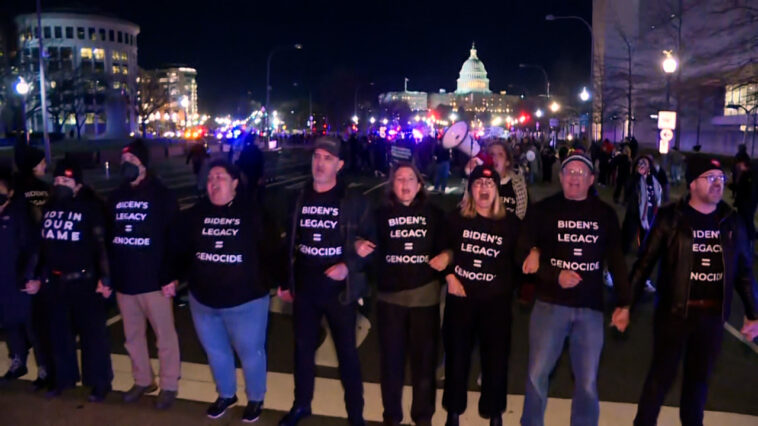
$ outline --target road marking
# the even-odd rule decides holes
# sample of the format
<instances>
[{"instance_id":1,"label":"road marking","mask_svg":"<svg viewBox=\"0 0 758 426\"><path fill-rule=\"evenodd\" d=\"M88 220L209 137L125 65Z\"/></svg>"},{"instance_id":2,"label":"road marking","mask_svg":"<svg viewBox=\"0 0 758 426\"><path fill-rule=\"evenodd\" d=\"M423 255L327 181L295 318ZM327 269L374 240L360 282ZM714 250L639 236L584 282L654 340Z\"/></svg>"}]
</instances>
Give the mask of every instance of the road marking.
<instances>
[{"instance_id":1,"label":"road marking","mask_svg":"<svg viewBox=\"0 0 758 426\"><path fill-rule=\"evenodd\" d=\"M215 401L217 394L209 365L182 361L178 398L192 401L208 403ZM340 380L316 377L312 410L314 414L343 419L347 417L342 396L344 392ZM294 398L294 377L290 373L268 372L265 405L267 409L285 412L290 409ZM600 401L599 426L608 426L628 423L636 411L636 404ZM127 355L111 354L114 376L112 387L116 391L127 391L132 385L131 361ZM364 382L365 420L382 422L382 405L380 385L376 383ZM734 413L706 411L703 423L736 426L755 426L758 417ZM545 415L545 426L565 425L571 409L571 399L549 398ZM481 392L467 391L468 409L460 418L462 424L476 426L490 424L479 416L476 409ZM523 408L523 395L508 394L508 408L502 419L505 424L517 424ZM679 411L677 407L663 406L657 424L664 426L679 424ZM443 389L437 389L436 408L431 425L440 426L445 424L446 411L441 405ZM410 421L409 416L412 397L412 387L404 386L402 392L402 405L406 423ZM246 404L244 376L239 367L236 371L237 381L237 394L240 399L237 405L242 407ZM0 370L5 371L9 364L6 347L0 344ZM28 381L34 380L37 374L35 362L28 362L29 373L21 378ZM158 359L151 359L152 368L157 371L159 367ZM201 408L197 413L198 419L205 417Z\"/></svg>"}]
</instances>

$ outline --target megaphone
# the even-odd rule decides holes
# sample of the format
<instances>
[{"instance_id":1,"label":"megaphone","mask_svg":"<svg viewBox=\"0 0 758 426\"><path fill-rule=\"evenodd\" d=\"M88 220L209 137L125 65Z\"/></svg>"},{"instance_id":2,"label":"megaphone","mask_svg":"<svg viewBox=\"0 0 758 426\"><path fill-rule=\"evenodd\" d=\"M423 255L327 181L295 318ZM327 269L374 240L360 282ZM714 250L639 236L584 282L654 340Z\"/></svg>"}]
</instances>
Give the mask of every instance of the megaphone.
<instances>
[{"instance_id":1,"label":"megaphone","mask_svg":"<svg viewBox=\"0 0 758 426\"><path fill-rule=\"evenodd\" d=\"M467 124L463 121L459 121L450 126L443 135L442 142L443 147L447 149L456 148L471 157L474 157L478 155L481 149L479 143L473 139L469 133Z\"/></svg>"}]
</instances>

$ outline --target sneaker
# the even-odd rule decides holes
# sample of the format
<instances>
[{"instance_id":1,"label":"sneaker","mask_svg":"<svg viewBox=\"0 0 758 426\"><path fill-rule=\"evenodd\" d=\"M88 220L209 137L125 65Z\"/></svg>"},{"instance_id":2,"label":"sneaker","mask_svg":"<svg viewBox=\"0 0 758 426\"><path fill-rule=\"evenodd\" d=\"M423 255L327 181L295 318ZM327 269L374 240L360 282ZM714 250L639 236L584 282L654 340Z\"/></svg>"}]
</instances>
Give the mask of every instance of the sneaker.
<instances>
[{"instance_id":1,"label":"sneaker","mask_svg":"<svg viewBox=\"0 0 758 426\"><path fill-rule=\"evenodd\" d=\"M158 395L155 404L156 409L160 410L164 410L170 408L173 404L175 400L177 395L177 391L161 390Z\"/></svg>"},{"instance_id":2,"label":"sneaker","mask_svg":"<svg viewBox=\"0 0 758 426\"><path fill-rule=\"evenodd\" d=\"M262 408L263 402L261 401L249 401L245 409L242 417L242 421L246 423L251 423L256 422L259 418L262 412Z\"/></svg>"},{"instance_id":3,"label":"sneaker","mask_svg":"<svg viewBox=\"0 0 758 426\"><path fill-rule=\"evenodd\" d=\"M11 364L8 370L3 377L4 380L9 381L15 380L27 374L28 370L26 366L21 361L20 357L12 357Z\"/></svg>"},{"instance_id":4,"label":"sneaker","mask_svg":"<svg viewBox=\"0 0 758 426\"><path fill-rule=\"evenodd\" d=\"M279 421L279 426L297 426L298 422L312 414L310 408L300 407L294 407Z\"/></svg>"},{"instance_id":5,"label":"sneaker","mask_svg":"<svg viewBox=\"0 0 758 426\"><path fill-rule=\"evenodd\" d=\"M93 387L92 391L87 400L92 403L96 403L103 402L110 391L111 390L110 386L104 387L106 388Z\"/></svg>"},{"instance_id":6,"label":"sneaker","mask_svg":"<svg viewBox=\"0 0 758 426\"><path fill-rule=\"evenodd\" d=\"M236 395L230 398L224 398L220 397L212 404L208 408L206 413L209 418L215 419L219 418L224 415L225 411L231 406L237 403L238 399Z\"/></svg>"},{"instance_id":7,"label":"sneaker","mask_svg":"<svg viewBox=\"0 0 758 426\"><path fill-rule=\"evenodd\" d=\"M143 394L148 393L154 392L157 388L156 384L151 384L147 386L141 386L134 384L128 391L124 393L123 398L124 403L133 403L140 399Z\"/></svg>"},{"instance_id":8,"label":"sneaker","mask_svg":"<svg viewBox=\"0 0 758 426\"><path fill-rule=\"evenodd\" d=\"M656 290L651 280L647 280L645 284L645 292L649 293L653 293L657 291Z\"/></svg>"}]
</instances>

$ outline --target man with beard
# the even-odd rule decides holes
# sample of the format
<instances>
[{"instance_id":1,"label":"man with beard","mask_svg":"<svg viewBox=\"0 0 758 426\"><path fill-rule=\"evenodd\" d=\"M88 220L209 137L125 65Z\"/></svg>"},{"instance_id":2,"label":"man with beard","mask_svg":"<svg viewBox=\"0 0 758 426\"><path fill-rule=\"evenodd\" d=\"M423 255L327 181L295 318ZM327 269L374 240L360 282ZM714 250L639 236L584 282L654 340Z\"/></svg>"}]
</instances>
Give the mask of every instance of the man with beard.
<instances>
[{"instance_id":1,"label":"man with beard","mask_svg":"<svg viewBox=\"0 0 758 426\"><path fill-rule=\"evenodd\" d=\"M354 426L364 425L363 412L363 391L360 367L356 345L356 307L366 290L366 281L363 271L366 260L357 253L355 243L360 238L371 240L371 222L366 198L349 190L338 180L337 173L345 166L341 157L340 140L330 137L322 137L316 140L312 157L312 179L297 194L287 229L288 280L285 288L280 288L279 295L284 301L294 301L293 309L295 334L295 401L289 413L282 418L280 425L294 425L311 414L315 375L315 352L318 344L321 318L326 317L336 346L349 423Z\"/></svg>"},{"instance_id":2,"label":"man with beard","mask_svg":"<svg viewBox=\"0 0 758 426\"><path fill-rule=\"evenodd\" d=\"M753 273L753 258L744 225L735 211L722 201L725 179L723 168L717 159L699 153L689 158L686 176L689 194L676 203L670 204L661 209L632 269L631 282L637 294L660 259L657 301L654 323L653 358L639 401L635 425L655 425L662 403L679 369L680 360L684 357L680 410L681 423L686 426L703 424L703 414L708 392L708 382L721 347L725 321L729 318L734 290L738 294L744 306L745 318L741 332L749 342L758 337L758 319L755 301L756 288ZM629 307L616 308L613 316L628 321Z\"/></svg>"},{"instance_id":3,"label":"man with beard","mask_svg":"<svg viewBox=\"0 0 758 426\"><path fill-rule=\"evenodd\" d=\"M502 413L506 410L507 394L507 372L510 347L511 306L514 283L514 254L520 223L515 214L507 212L498 194L497 184L501 181L498 174L491 166L478 166L471 172L467 190L458 210L451 215L448 222L448 255L453 258L445 274L448 287L444 317L443 336L446 357L445 364L445 386L442 403L448 412L446 426L458 426L460 414L466 411L469 368L474 344L478 339L480 346L482 373L482 389L478 407L480 415L490 420L490 425L502 425Z\"/></svg>"},{"instance_id":4,"label":"man with beard","mask_svg":"<svg viewBox=\"0 0 758 426\"><path fill-rule=\"evenodd\" d=\"M79 380L76 337L80 337L82 356L82 383L91 388L90 402L101 402L111 389L112 373L106 318L105 299L111 295L109 267L105 242L105 229L102 208L83 187L81 168L72 160L60 160L56 165L51 199L44 209L41 227L42 240L40 254L42 297L49 313L56 387L47 394L51 397L59 395L64 389L74 387ZM35 294L40 286L29 288L29 293Z\"/></svg>"},{"instance_id":5,"label":"man with beard","mask_svg":"<svg viewBox=\"0 0 758 426\"><path fill-rule=\"evenodd\" d=\"M134 384L124 395L124 402L135 402L145 393L156 391L154 375L150 362L147 343L147 321L151 326L156 336L160 369L160 393L156 402L156 408L166 409L172 404L177 392L180 372L180 360L178 338L174 325L173 306L171 299L175 294L177 285L170 267L173 263L169 253L171 230L177 219L178 205L174 196L159 180L148 174L147 167L149 160L148 148L140 138L123 148L121 158L121 173L124 182L111 194L108 204L111 223L110 247L112 280L123 322L126 348L131 359Z\"/></svg>"},{"instance_id":6,"label":"man with beard","mask_svg":"<svg viewBox=\"0 0 758 426\"><path fill-rule=\"evenodd\" d=\"M568 339L571 362L575 385L572 403L571 425L597 425L599 418L599 400L597 390L597 372L604 339L603 308L603 268L605 263L614 278L617 306L627 306L631 299L626 266L621 249L619 223L613 208L589 192L594 180L594 168L590 159L582 154L573 154L562 162L560 176L562 191L535 204L528 215L519 243L521 258L526 258L522 267L524 273L537 273L536 300L530 319L529 334L529 361L524 406L521 424L527 426L544 424L544 411L547 404L549 377ZM622 332L626 326L621 318L613 324Z\"/></svg>"}]
</instances>

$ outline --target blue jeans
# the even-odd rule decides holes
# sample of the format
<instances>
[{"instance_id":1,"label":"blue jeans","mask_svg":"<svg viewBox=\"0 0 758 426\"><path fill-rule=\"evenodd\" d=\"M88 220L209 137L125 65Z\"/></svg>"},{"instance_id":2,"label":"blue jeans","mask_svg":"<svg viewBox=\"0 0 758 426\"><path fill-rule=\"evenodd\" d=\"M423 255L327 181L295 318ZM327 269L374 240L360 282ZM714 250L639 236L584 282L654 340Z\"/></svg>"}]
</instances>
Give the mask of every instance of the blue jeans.
<instances>
[{"instance_id":1,"label":"blue jeans","mask_svg":"<svg viewBox=\"0 0 758 426\"><path fill-rule=\"evenodd\" d=\"M196 332L200 341L206 352L219 396L225 398L234 397L237 389L234 350L239 357L245 379L246 394L249 401L263 401L266 390L267 359L265 345L270 297L268 295L234 307L217 309L203 305L190 294L190 308Z\"/></svg>"},{"instance_id":2,"label":"blue jeans","mask_svg":"<svg viewBox=\"0 0 758 426\"><path fill-rule=\"evenodd\" d=\"M445 193L444 192L446 188L448 179L450 172L450 161L445 161L437 163L436 167L435 182L435 190Z\"/></svg>"},{"instance_id":3,"label":"blue jeans","mask_svg":"<svg viewBox=\"0 0 758 426\"><path fill-rule=\"evenodd\" d=\"M529 330L529 354L528 373L524 406L521 422L522 426L543 425L545 408L547 403L549 376L562 352L565 339L569 338L569 351L575 384L572 402L571 426L597 425L599 420L599 403L597 389L597 372L604 339L603 313L589 308L576 308L536 301L531 315Z\"/></svg>"}]
</instances>

